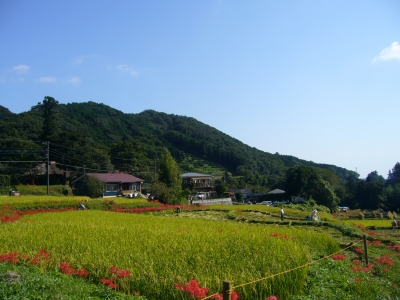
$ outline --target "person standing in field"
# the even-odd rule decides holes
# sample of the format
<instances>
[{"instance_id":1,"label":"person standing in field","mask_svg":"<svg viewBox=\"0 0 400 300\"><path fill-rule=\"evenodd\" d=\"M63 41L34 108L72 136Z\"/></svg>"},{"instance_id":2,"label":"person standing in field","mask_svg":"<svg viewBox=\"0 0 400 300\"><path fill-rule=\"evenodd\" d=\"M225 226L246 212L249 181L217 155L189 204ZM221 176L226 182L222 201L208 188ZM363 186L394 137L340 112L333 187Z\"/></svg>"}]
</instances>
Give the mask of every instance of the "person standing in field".
<instances>
[{"instance_id":1,"label":"person standing in field","mask_svg":"<svg viewBox=\"0 0 400 300\"><path fill-rule=\"evenodd\" d=\"M280 213L281 217L281 221L285 220L284 219L284 210L282 205L281 207Z\"/></svg>"}]
</instances>

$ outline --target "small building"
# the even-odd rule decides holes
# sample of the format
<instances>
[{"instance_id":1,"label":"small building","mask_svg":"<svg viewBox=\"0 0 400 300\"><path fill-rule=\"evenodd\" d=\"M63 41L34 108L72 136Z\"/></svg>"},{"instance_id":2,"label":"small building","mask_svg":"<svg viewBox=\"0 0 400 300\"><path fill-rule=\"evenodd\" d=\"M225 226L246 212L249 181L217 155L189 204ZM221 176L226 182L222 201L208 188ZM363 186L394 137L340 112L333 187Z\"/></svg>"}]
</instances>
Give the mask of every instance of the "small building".
<instances>
[{"instance_id":1,"label":"small building","mask_svg":"<svg viewBox=\"0 0 400 300\"><path fill-rule=\"evenodd\" d=\"M103 197L118 197L116 196L132 197L136 194L141 193L142 185L144 180L129 174L123 173L86 173L85 175L79 178L73 182L75 187L79 194L85 193L87 189L85 185L86 180L80 180L84 177L92 177L97 179L103 182Z\"/></svg>"}]
</instances>

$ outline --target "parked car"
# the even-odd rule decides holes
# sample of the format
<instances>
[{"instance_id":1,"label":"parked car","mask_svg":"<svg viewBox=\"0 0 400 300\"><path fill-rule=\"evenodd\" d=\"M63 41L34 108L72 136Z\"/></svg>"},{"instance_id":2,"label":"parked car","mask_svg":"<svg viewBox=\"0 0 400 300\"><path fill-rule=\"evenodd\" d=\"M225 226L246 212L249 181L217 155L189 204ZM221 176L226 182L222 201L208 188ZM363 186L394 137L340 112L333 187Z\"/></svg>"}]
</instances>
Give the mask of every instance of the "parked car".
<instances>
[{"instance_id":1,"label":"parked car","mask_svg":"<svg viewBox=\"0 0 400 300\"><path fill-rule=\"evenodd\" d=\"M265 205L272 206L272 201L264 201L259 204Z\"/></svg>"}]
</instances>

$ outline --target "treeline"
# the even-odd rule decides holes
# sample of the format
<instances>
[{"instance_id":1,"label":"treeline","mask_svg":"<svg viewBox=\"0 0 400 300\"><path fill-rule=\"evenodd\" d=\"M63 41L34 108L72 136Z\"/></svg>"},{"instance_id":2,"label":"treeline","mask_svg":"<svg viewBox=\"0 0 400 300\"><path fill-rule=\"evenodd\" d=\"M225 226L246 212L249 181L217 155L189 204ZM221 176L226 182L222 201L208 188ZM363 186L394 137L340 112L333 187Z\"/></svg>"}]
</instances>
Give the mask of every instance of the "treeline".
<instances>
[{"instance_id":1,"label":"treeline","mask_svg":"<svg viewBox=\"0 0 400 300\"><path fill-rule=\"evenodd\" d=\"M280 184L285 190L287 194L301 197L307 200L314 200L317 204L326 206L334 212L338 205L343 206L347 206L354 210L358 208L374 210L379 209L394 211L398 212L400 207L400 164L397 162L390 172L386 180L375 171L370 173L364 181L354 176L349 176L344 184L332 171L304 166L297 167L288 169L282 177Z\"/></svg>"}]
</instances>

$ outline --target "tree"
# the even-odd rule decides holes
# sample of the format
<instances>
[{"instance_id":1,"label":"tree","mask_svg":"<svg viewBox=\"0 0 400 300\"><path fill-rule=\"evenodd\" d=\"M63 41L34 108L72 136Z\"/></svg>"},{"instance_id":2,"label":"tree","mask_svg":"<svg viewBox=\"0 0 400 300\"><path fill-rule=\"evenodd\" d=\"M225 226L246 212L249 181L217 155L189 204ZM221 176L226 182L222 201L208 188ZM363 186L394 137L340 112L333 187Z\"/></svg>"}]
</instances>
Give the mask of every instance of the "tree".
<instances>
[{"instance_id":1,"label":"tree","mask_svg":"<svg viewBox=\"0 0 400 300\"><path fill-rule=\"evenodd\" d=\"M359 208L366 209L371 209L371 210L375 209L384 208L386 203L386 199L384 191L384 183L376 171L372 171L374 172L369 173L365 181L360 180L357 185L357 191L355 196L355 200L356 204Z\"/></svg>"},{"instance_id":2,"label":"tree","mask_svg":"<svg viewBox=\"0 0 400 300\"><path fill-rule=\"evenodd\" d=\"M86 178L87 187L88 189L88 193L91 198L96 198L102 195L103 193L104 182L94 177L91 176Z\"/></svg>"},{"instance_id":3,"label":"tree","mask_svg":"<svg viewBox=\"0 0 400 300\"><path fill-rule=\"evenodd\" d=\"M291 168L287 170L286 175L285 185L285 189L289 196L300 196L307 199L314 199L319 205L323 205L328 207L332 210L336 210L337 205L340 201L340 199L335 193L331 185L328 181L323 180L315 168L304 166L298 166L300 167Z\"/></svg>"},{"instance_id":4,"label":"tree","mask_svg":"<svg viewBox=\"0 0 400 300\"><path fill-rule=\"evenodd\" d=\"M179 198L181 194L182 188L182 179L180 173L179 166L170 153L166 148L165 151L161 157L158 173L158 180L163 183L167 187L169 192L165 196L165 201L168 203L179 203Z\"/></svg>"},{"instance_id":5,"label":"tree","mask_svg":"<svg viewBox=\"0 0 400 300\"><path fill-rule=\"evenodd\" d=\"M392 185L400 183L400 164L398 161L393 168L391 169L393 170L389 170L388 179L387 177L386 185Z\"/></svg>"},{"instance_id":6,"label":"tree","mask_svg":"<svg viewBox=\"0 0 400 300\"><path fill-rule=\"evenodd\" d=\"M41 139L48 141L53 141L57 139L58 126L57 119L57 109L59 102L50 96L46 96L41 104L40 101L37 106L32 108L42 112L43 122L42 132Z\"/></svg>"},{"instance_id":7,"label":"tree","mask_svg":"<svg viewBox=\"0 0 400 300\"><path fill-rule=\"evenodd\" d=\"M220 196L220 197L224 195L224 193L228 192L228 187L226 183L219 179L217 180L216 181L216 185L215 189L218 196Z\"/></svg>"}]
</instances>

